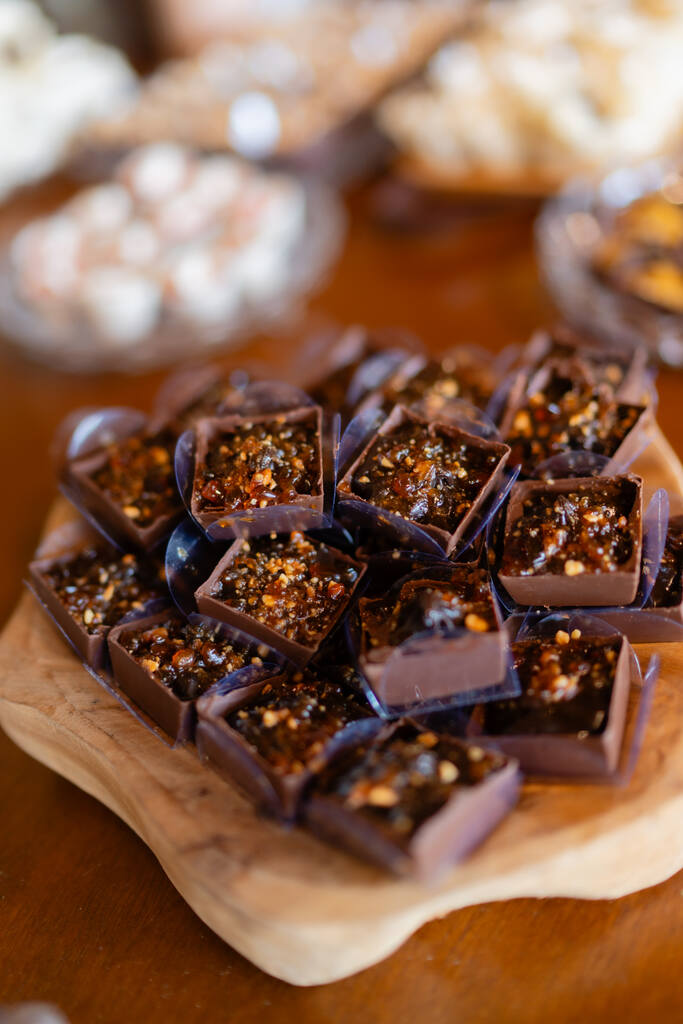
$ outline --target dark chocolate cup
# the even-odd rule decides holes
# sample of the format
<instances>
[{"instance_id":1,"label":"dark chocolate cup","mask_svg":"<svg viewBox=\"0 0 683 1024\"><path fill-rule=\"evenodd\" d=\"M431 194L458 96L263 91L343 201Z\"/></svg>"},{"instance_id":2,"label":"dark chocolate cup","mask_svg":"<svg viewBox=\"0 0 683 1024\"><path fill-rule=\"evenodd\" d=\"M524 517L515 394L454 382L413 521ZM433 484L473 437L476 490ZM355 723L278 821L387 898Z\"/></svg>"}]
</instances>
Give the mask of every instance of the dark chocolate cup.
<instances>
[{"instance_id":1,"label":"dark chocolate cup","mask_svg":"<svg viewBox=\"0 0 683 1024\"><path fill-rule=\"evenodd\" d=\"M65 467L62 491L82 511L88 515L89 520L101 530L107 538L125 546L129 545L143 551L151 551L164 540L183 517L184 510L179 497L177 507L158 517L146 527L137 526L93 481L92 475L107 462L108 454L105 450L74 460Z\"/></svg>"},{"instance_id":2,"label":"dark chocolate cup","mask_svg":"<svg viewBox=\"0 0 683 1024\"><path fill-rule=\"evenodd\" d=\"M509 756L518 759L522 772L535 776L565 778L574 777L596 779L608 778L617 771L624 735L631 682L631 650L627 640L622 637L605 727L602 732L581 737L577 734L547 733L496 734L486 735L473 719L467 733L485 745L493 744Z\"/></svg>"},{"instance_id":3,"label":"dark chocolate cup","mask_svg":"<svg viewBox=\"0 0 683 1024\"><path fill-rule=\"evenodd\" d=\"M468 529L476 522L478 514L489 496L502 482L505 466L511 450L506 444L486 440L446 423L436 422L431 424L402 406L396 406L344 474L338 485L338 500L340 511L365 522L373 514L379 527L386 526L400 534L401 530L418 530L448 555L454 554L466 536ZM389 434L406 422L413 422L425 427L436 426L446 434L458 439L463 439L470 447L483 449L498 454L498 464L468 511L454 531L449 532L425 523L417 523L385 510L355 494L352 489L353 477L358 467L372 446L376 437Z\"/></svg>"},{"instance_id":4,"label":"dark chocolate cup","mask_svg":"<svg viewBox=\"0 0 683 1024\"><path fill-rule=\"evenodd\" d=\"M62 530L55 531L54 540L61 533L65 538L65 543L55 547L53 555L48 553L54 535L47 537L38 552L42 556L29 563L28 572L30 588L84 663L96 671L103 669L107 661L106 637L113 627L103 625L97 633L91 633L69 613L45 577L46 572L60 562L68 562L87 546L94 545L105 546L100 538L84 521L66 525L73 528L67 537ZM155 611L165 599L160 597L148 603L141 609L125 616L125 622L133 622Z\"/></svg>"},{"instance_id":5,"label":"dark chocolate cup","mask_svg":"<svg viewBox=\"0 0 683 1024\"><path fill-rule=\"evenodd\" d=\"M628 561L615 572L607 573L586 572L573 576L557 573L540 573L530 576L523 576L499 573L498 578L512 599L523 606L572 607L594 607L630 604L635 598L639 584L642 547L642 479L632 474L624 474L626 478L634 482L637 488L636 499L629 515L629 524L634 540L634 550ZM521 514L524 500L535 491L563 493L582 487L598 487L605 482L605 477L557 479L551 482L524 481L514 486L506 514L504 543Z\"/></svg>"},{"instance_id":6,"label":"dark chocolate cup","mask_svg":"<svg viewBox=\"0 0 683 1024\"><path fill-rule=\"evenodd\" d=\"M508 764L477 785L458 789L440 810L420 826L407 842L401 842L387 830L347 808L338 799L317 793L314 785L304 808L304 823L319 837L381 867L400 875L412 876L423 882L435 881L448 868L464 858L478 846L510 811L518 798L520 779L518 763L511 759ZM380 741L394 729L380 735Z\"/></svg>"},{"instance_id":7,"label":"dark chocolate cup","mask_svg":"<svg viewBox=\"0 0 683 1024\"><path fill-rule=\"evenodd\" d=\"M196 733L197 746L202 761L210 764L230 781L235 783L258 807L289 823L297 818L304 794L315 774L323 768L334 753L369 738L383 727L381 721L373 717L368 717L349 724L330 740L323 750L303 771L296 773L284 773L276 769L251 746L243 737L228 725L225 716L256 699L265 685L266 679L252 685L224 694L204 695L197 703L198 723Z\"/></svg>"},{"instance_id":8,"label":"dark chocolate cup","mask_svg":"<svg viewBox=\"0 0 683 1024\"><path fill-rule=\"evenodd\" d=\"M284 655L297 665L304 666L317 652L321 644L332 631L345 613L354 597L367 566L337 549L327 547L335 563L356 568L358 572L358 577L346 601L341 605L325 630L319 637L314 646L308 646L288 638L266 625L247 613L231 608L229 604L214 596L213 591L224 570L242 550L243 539L237 538L227 550L208 579L195 591L195 597L199 611L203 614L224 622L264 642Z\"/></svg>"},{"instance_id":9,"label":"dark chocolate cup","mask_svg":"<svg viewBox=\"0 0 683 1024\"><path fill-rule=\"evenodd\" d=\"M296 423L308 420L316 424L319 450L316 494L298 496L290 505L276 504L260 509L245 509L234 512L227 512L219 510L201 511L193 482L190 504L190 511L195 521L205 529L213 532L219 525L221 538L229 539L238 536L257 536L275 532L309 529L324 526L323 416L321 408L317 406L308 406L284 412L245 416L237 415L199 420L196 428L195 465L195 480L197 470L204 462L212 437L216 434L229 431L247 423L266 423L279 419L285 422Z\"/></svg>"},{"instance_id":10,"label":"dark chocolate cup","mask_svg":"<svg viewBox=\"0 0 683 1024\"><path fill-rule=\"evenodd\" d=\"M175 606L169 606L164 610L132 622L122 623L110 631L107 641L115 684L128 697L176 742L182 743L194 740L197 716L196 707L198 699L182 700L160 681L153 678L121 644L121 638L125 633L149 628L171 617L181 618ZM264 664L262 668L247 666L216 681L209 692L219 687L246 686L257 677L263 682L277 670Z\"/></svg>"}]
</instances>

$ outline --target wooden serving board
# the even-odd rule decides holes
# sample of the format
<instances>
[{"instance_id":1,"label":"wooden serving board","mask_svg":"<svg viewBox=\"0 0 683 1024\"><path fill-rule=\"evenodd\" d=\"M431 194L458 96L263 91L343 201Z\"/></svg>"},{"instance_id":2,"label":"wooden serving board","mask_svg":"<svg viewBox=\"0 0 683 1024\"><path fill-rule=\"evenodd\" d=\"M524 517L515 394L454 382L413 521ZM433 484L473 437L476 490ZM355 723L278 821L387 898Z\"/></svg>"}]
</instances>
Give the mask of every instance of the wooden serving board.
<instances>
[{"instance_id":1,"label":"wooden serving board","mask_svg":"<svg viewBox=\"0 0 683 1024\"><path fill-rule=\"evenodd\" d=\"M0 724L21 748L106 804L141 836L187 903L223 939L265 971L296 985L315 985L345 977L386 957L424 922L464 906L518 897L613 898L659 883L683 866L683 645L659 645L662 669L642 753L628 787L525 784L519 806L470 859L432 888L394 879L296 830L287 831L255 813L233 787L198 762L194 748L171 749L147 730L83 669L30 594L24 594L0 641ZM652 444L633 468L644 476L649 493L659 485L683 496L683 468L658 430ZM68 516L63 503L55 508L49 527Z\"/></svg>"}]
</instances>

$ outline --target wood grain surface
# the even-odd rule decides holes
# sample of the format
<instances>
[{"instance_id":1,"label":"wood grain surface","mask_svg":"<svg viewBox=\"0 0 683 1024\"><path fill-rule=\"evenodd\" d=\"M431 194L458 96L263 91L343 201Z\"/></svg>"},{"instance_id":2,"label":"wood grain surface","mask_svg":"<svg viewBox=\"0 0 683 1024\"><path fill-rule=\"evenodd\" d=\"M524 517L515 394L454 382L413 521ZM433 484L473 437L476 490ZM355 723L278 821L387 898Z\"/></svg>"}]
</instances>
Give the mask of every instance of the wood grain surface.
<instances>
[{"instance_id":1,"label":"wood grain surface","mask_svg":"<svg viewBox=\"0 0 683 1024\"><path fill-rule=\"evenodd\" d=\"M144 1020L317 1021L406 1021L420 1016L432 1022L526 1021L679 1020L683 1011L683 981L678 970L683 914L681 874L656 888L618 901L519 900L462 910L424 928L387 961L351 979L325 987L299 990L265 976L214 936L181 901L140 839L98 804L0 738L0 800L4 825L0 847L0 1002L39 998L55 1001L75 1022ZM367 194L354 198L351 236L338 271L313 308L342 320L402 324L417 330L436 352L457 341L476 341L494 350L509 342L519 342L552 312L539 286L531 251L531 210L524 204L448 217L448 230L419 234L383 230L371 219ZM6 496L0 513L4 564L0 587L3 614L7 614L19 593L20 579L54 493L46 448L53 429L70 407L93 402L125 402L147 407L159 376L129 380L122 377L71 379L25 365L7 354L0 365L3 476ZM679 453L683 450L679 377L668 372L660 377L660 423ZM282 341L262 339L249 348L279 371L286 367L293 349ZM16 223L24 211L17 203L3 221ZM625 846L622 857L627 870L630 852Z\"/></svg>"}]
</instances>

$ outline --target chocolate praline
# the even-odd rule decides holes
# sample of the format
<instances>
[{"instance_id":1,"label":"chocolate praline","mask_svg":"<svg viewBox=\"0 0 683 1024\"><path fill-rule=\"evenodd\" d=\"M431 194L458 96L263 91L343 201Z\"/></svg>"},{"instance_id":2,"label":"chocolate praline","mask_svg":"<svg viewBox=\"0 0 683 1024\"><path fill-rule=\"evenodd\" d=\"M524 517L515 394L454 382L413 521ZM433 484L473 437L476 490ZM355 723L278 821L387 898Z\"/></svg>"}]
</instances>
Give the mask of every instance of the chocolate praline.
<instances>
[{"instance_id":1,"label":"chocolate praline","mask_svg":"<svg viewBox=\"0 0 683 1024\"><path fill-rule=\"evenodd\" d=\"M401 520L418 527L432 538L448 554L453 552L500 481L509 455L509 446L484 439L447 424L429 423L398 405L347 471L337 487L342 513L367 516L369 510L376 509L378 526L399 530Z\"/></svg>"},{"instance_id":2,"label":"chocolate praline","mask_svg":"<svg viewBox=\"0 0 683 1024\"><path fill-rule=\"evenodd\" d=\"M162 611L133 623L122 624L109 633L108 642L115 682L152 720L174 739L182 742L193 739L196 720L195 706L198 698L220 683L249 668L251 678L271 674L276 670L264 667L265 649L231 636L222 624L195 615L188 621L173 608L168 607Z\"/></svg>"},{"instance_id":3,"label":"chocolate praline","mask_svg":"<svg viewBox=\"0 0 683 1024\"><path fill-rule=\"evenodd\" d=\"M448 734L438 734L403 721L372 740L339 753L315 780L305 811L306 824L321 837L398 874L412 874L427 882L476 847L511 809L517 797L519 776L516 762L499 753L488 751L477 744L468 744Z\"/></svg>"},{"instance_id":4,"label":"chocolate praline","mask_svg":"<svg viewBox=\"0 0 683 1024\"><path fill-rule=\"evenodd\" d=\"M334 751L361 741L381 728L383 723L373 717L362 698L320 671L278 676L228 693L206 696L198 702L197 742L200 756L237 784L256 804L287 821L297 816L303 794L315 774L320 771Z\"/></svg>"},{"instance_id":5,"label":"chocolate praline","mask_svg":"<svg viewBox=\"0 0 683 1024\"><path fill-rule=\"evenodd\" d=\"M642 544L642 479L633 474L614 477L571 478L549 482L525 481L513 487L506 516L502 556L497 576L515 602L521 605L543 605L552 607L628 605L634 600L639 585Z\"/></svg>"},{"instance_id":6,"label":"chocolate praline","mask_svg":"<svg viewBox=\"0 0 683 1024\"><path fill-rule=\"evenodd\" d=\"M86 664L95 669L101 668L105 661L106 650L105 639L110 629L126 616L141 616L150 606L169 599L163 564L155 559L128 552L120 552L98 539L91 538L66 550L54 557L39 558L29 564L28 570L32 588Z\"/></svg>"},{"instance_id":7,"label":"chocolate praline","mask_svg":"<svg viewBox=\"0 0 683 1024\"><path fill-rule=\"evenodd\" d=\"M287 535L261 537L234 541L209 578L196 592L196 601L201 612L231 624L277 648L298 664L305 664L313 655L347 609L365 569L365 564L322 542L298 532Z\"/></svg>"},{"instance_id":8,"label":"chocolate praline","mask_svg":"<svg viewBox=\"0 0 683 1024\"><path fill-rule=\"evenodd\" d=\"M479 734L482 742L492 741L511 756L518 758L523 771L536 775L559 776L599 776L612 774L617 767L623 739L630 684L629 645L623 636L583 636L581 630L559 628L554 635L525 639L512 644L513 659L522 689L520 697L482 706L471 722L470 734Z\"/></svg>"},{"instance_id":9,"label":"chocolate praline","mask_svg":"<svg viewBox=\"0 0 683 1024\"><path fill-rule=\"evenodd\" d=\"M324 505L322 435L322 410L315 405L285 412L246 417L232 416L202 420L197 424L194 476L190 507L193 517L205 529L216 523L222 524L227 535L236 536L235 525L238 520L250 535L269 533L279 528L279 519L285 519L287 510L293 510L298 517L295 523L289 516L287 523L291 530L320 525Z\"/></svg>"}]
</instances>

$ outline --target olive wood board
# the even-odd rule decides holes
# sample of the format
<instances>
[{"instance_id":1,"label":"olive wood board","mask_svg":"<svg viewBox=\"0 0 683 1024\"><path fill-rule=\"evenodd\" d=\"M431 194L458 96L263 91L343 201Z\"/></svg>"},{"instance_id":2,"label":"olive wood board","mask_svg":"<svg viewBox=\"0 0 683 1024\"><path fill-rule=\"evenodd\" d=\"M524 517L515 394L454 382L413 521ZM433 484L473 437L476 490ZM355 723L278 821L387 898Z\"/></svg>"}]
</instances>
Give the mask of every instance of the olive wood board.
<instances>
[{"instance_id":1,"label":"olive wood board","mask_svg":"<svg viewBox=\"0 0 683 1024\"><path fill-rule=\"evenodd\" d=\"M657 645L663 665L640 758L629 786L578 784L525 784L519 805L474 854L432 887L395 879L298 830L287 830L256 813L231 785L198 761L194 747L172 749L148 730L86 672L32 596L26 592L0 639L0 725L21 748L98 799L122 818L153 851L170 880L202 920L235 949L268 973L297 985L316 985L348 976L387 957L424 923L461 907L519 897L615 898L658 883L683 868L683 684L683 644ZM648 491L662 485L683 496L683 468L657 428L652 443L633 468L645 477ZM72 515L61 501L50 516L50 528Z\"/></svg>"}]
</instances>

